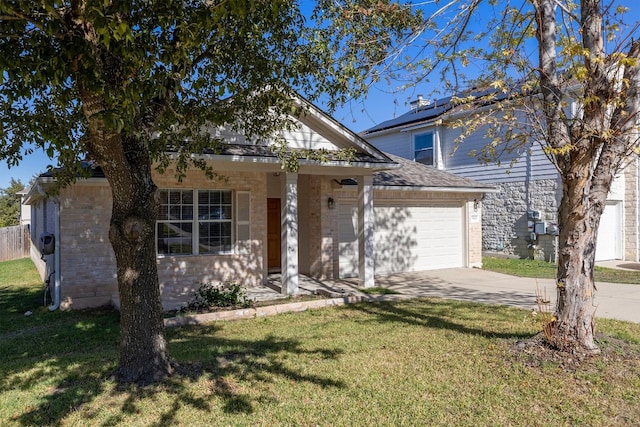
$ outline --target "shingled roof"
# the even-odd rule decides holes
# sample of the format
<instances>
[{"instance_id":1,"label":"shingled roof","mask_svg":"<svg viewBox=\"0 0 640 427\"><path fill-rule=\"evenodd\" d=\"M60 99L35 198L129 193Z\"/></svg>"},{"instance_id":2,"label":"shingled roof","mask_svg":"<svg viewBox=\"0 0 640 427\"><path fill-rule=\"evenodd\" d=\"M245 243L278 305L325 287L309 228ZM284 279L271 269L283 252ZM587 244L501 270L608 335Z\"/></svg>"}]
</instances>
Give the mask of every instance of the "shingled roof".
<instances>
[{"instance_id":1,"label":"shingled roof","mask_svg":"<svg viewBox=\"0 0 640 427\"><path fill-rule=\"evenodd\" d=\"M445 189L453 191L463 189L467 191L471 189L481 192L489 192L495 190L492 186L459 176L452 173L393 155L384 153L395 162L399 163L401 167L397 169L382 171L374 174L374 186L436 188Z\"/></svg>"},{"instance_id":2,"label":"shingled roof","mask_svg":"<svg viewBox=\"0 0 640 427\"><path fill-rule=\"evenodd\" d=\"M417 125L433 121L453 109L456 105L455 98L464 98L470 96L477 98L474 104L477 107L503 101L509 98L521 96L525 91L519 83L514 85L514 88L506 91L491 87L483 89L472 89L458 93L453 96L449 96L426 102L395 118L382 122L360 133L365 136L369 134L393 128Z\"/></svg>"}]
</instances>

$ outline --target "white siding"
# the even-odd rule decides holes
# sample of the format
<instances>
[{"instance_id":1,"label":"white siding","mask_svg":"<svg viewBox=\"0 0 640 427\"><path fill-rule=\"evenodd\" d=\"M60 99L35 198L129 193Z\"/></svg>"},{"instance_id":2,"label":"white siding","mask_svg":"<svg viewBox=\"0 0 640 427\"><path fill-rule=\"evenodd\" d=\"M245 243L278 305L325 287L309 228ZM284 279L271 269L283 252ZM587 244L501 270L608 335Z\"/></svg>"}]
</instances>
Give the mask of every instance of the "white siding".
<instances>
[{"instance_id":1,"label":"white siding","mask_svg":"<svg viewBox=\"0 0 640 427\"><path fill-rule=\"evenodd\" d=\"M503 152L498 158L500 165L496 162L485 164L479 161L477 157L469 155L472 152L481 153L482 149L491 142L485 135L485 130L481 129L466 137L462 143L456 148L455 139L461 135L461 129L453 129L449 128L441 130L441 141L444 157L445 169L453 173L482 182L513 182L524 181L528 179L554 179L558 176L555 167L551 164L539 145L535 143L531 144L528 149L515 150L511 153Z\"/></svg>"},{"instance_id":2,"label":"white siding","mask_svg":"<svg viewBox=\"0 0 640 427\"><path fill-rule=\"evenodd\" d=\"M335 150L340 149L336 145L317 131L302 123L300 123L298 128L293 130L283 132L283 136L287 140L289 148L310 149L320 149Z\"/></svg>"},{"instance_id":3,"label":"white siding","mask_svg":"<svg viewBox=\"0 0 640 427\"><path fill-rule=\"evenodd\" d=\"M305 124L299 122L298 128L282 132L281 136L285 138L290 148L309 149L318 149L337 150L339 148L327 138ZM249 140L242 134L234 131L227 127L220 127L218 128L209 128L208 131L212 137L224 139L227 143L234 144L251 144L254 142Z\"/></svg>"}]
</instances>

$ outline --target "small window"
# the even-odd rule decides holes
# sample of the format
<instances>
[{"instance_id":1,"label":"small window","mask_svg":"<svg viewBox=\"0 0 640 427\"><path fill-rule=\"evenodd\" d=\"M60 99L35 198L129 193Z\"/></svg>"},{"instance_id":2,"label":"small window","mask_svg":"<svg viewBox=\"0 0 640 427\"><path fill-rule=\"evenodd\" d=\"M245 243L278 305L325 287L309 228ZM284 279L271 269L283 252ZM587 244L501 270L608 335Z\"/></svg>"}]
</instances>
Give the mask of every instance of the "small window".
<instances>
[{"instance_id":1,"label":"small window","mask_svg":"<svg viewBox=\"0 0 640 427\"><path fill-rule=\"evenodd\" d=\"M198 252L201 254L213 254L231 252L232 246L232 196L231 191L207 190L202 191L198 191L198 221L199 231Z\"/></svg>"},{"instance_id":2,"label":"small window","mask_svg":"<svg viewBox=\"0 0 640 427\"><path fill-rule=\"evenodd\" d=\"M157 225L157 250L159 254L184 255L193 253L193 246L192 242L193 234L193 192L181 190L161 190L160 195L160 210Z\"/></svg>"},{"instance_id":3,"label":"small window","mask_svg":"<svg viewBox=\"0 0 640 427\"><path fill-rule=\"evenodd\" d=\"M433 138L433 133L428 133L426 134L416 135L414 139L414 159L415 161L426 165L433 166L434 159Z\"/></svg>"}]
</instances>

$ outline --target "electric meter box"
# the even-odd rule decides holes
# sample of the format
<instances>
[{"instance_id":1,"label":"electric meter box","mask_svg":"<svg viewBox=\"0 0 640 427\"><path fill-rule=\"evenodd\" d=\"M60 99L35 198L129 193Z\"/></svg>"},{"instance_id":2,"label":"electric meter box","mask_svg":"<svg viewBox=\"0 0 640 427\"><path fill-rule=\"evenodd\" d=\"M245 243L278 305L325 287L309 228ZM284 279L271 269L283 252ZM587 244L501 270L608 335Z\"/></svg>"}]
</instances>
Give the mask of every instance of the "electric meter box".
<instances>
[{"instance_id":1,"label":"electric meter box","mask_svg":"<svg viewBox=\"0 0 640 427\"><path fill-rule=\"evenodd\" d=\"M530 220L541 220L542 216L540 211L536 210L528 210L527 213L527 219Z\"/></svg>"},{"instance_id":2,"label":"electric meter box","mask_svg":"<svg viewBox=\"0 0 640 427\"><path fill-rule=\"evenodd\" d=\"M544 222L539 222L534 224L534 232L539 235L547 234L547 224Z\"/></svg>"}]
</instances>

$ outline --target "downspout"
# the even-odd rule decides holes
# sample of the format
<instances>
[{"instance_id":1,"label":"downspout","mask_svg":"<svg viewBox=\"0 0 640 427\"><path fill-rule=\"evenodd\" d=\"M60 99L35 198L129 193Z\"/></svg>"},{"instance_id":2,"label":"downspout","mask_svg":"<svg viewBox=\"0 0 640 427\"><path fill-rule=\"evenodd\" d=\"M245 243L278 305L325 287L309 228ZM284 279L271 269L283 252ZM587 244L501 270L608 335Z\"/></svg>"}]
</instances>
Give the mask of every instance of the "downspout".
<instances>
[{"instance_id":1,"label":"downspout","mask_svg":"<svg viewBox=\"0 0 640 427\"><path fill-rule=\"evenodd\" d=\"M55 248L53 256L54 258L54 284L52 296L52 303L49 307L50 312L58 309L60 305L60 261L59 257L60 243L60 217L59 213L60 207L60 201L58 197L51 197L52 202L56 205L57 209L55 210L54 227ZM38 193L44 197L46 203L47 195L39 182L36 186Z\"/></svg>"},{"instance_id":2,"label":"downspout","mask_svg":"<svg viewBox=\"0 0 640 427\"><path fill-rule=\"evenodd\" d=\"M54 228L55 241L54 262L54 286L52 298L52 303L49 307L49 311L56 311L60 306L60 235L60 200L58 196L52 197L52 201L57 208L55 211Z\"/></svg>"}]
</instances>

